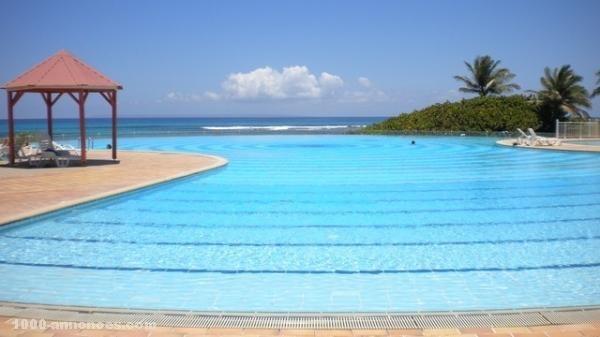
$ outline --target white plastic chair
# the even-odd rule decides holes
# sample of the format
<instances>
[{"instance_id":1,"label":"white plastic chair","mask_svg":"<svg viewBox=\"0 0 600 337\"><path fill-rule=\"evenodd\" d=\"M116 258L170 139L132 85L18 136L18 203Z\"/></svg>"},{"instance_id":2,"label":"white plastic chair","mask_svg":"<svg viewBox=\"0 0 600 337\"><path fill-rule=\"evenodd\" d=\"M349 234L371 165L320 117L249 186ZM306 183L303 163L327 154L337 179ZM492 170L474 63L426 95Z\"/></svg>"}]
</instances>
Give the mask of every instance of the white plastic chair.
<instances>
[{"instance_id":1,"label":"white plastic chair","mask_svg":"<svg viewBox=\"0 0 600 337\"><path fill-rule=\"evenodd\" d=\"M517 140L519 145L524 145L531 146L532 144L531 140L531 136L527 135L524 131L519 128L517 128L517 130L519 133L520 134Z\"/></svg>"},{"instance_id":2,"label":"white plastic chair","mask_svg":"<svg viewBox=\"0 0 600 337\"><path fill-rule=\"evenodd\" d=\"M52 142L53 146L56 150L64 151L68 151L71 154L78 156L80 155L80 150L69 144L60 144L56 142Z\"/></svg>"},{"instance_id":3,"label":"white plastic chair","mask_svg":"<svg viewBox=\"0 0 600 337\"><path fill-rule=\"evenodd\" d=\"M538 136L532 128L528 128L528 131L531 137L532 141L534 145L548 146L559 145L561 144L559 139L553 138L552 139L544 137Z\"/></svg>"},{"instance_id":4,"label":"white plastic chair","mask_svg":"<svg viewBox=\"0 0 600 337\"><path fill-rule=\"evenodd\" d=\"M0 161L2 161L8 159L9 153L9 147L4 144L0 144Z\"/></svg>"}]
</instances>

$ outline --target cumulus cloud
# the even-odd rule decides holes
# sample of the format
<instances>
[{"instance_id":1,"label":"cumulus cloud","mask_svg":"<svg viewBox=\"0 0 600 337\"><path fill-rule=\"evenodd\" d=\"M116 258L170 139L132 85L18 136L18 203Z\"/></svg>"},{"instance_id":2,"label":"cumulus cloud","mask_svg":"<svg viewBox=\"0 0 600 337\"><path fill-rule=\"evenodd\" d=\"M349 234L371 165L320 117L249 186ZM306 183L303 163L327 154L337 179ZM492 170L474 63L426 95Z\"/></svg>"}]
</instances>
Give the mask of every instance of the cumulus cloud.
<instances>
[{"instance_id":1,"label":"cumulus cloud","mask_svg":"<svg viewBox=\"0 0 600 337\"><path fill-rule=\"evenodd\" d=\"M326 72L322 72L319 78L319 83L320 83L323 96L334 96L338 91L338 90L344 86L344 82L340 76L330 74Z\"/></svg>"},{"instance_id":2,"label":"cumulus cloud","mask_svg":"<svg viewBox=\"0 0 600 337\"><path fill-rule=\"evenodd\" d=\"M309 100L326 99L344 102L366 102L372 100L381 100L387 97L381 90L377 89L367 77L358 77L357 84L351 85L354 89L346 88L346 84L341 76L325 72L316 75L305 66L296 65L283 68L279 70L268 67L258 68L248 72L231 73L221 84L222 90L218 92L208 91L201 94L186 94L178 92L171 92L167 94L164 100L178 102L193 102L227 100L284 100L288 99L301 100Z\"/></svg>"},{"instance_id":3,"label":"cumulus cloud","mask_svg":"<svg viewBox=\"0 0 600 337\"><path fill-rule=\"evenodd\" d=\"M274 99L290 99L319 98L329 96L345 84L341 77L325 72L321 73L319 77L315 75L305 66L292 66L290 67L285 67L280 71L268 67L260 68L254 70L246 73L237 73L229 75L222 85L223 91L223 95L233 99L259 99L263 98Z\"/></svg>"}]
</instances>

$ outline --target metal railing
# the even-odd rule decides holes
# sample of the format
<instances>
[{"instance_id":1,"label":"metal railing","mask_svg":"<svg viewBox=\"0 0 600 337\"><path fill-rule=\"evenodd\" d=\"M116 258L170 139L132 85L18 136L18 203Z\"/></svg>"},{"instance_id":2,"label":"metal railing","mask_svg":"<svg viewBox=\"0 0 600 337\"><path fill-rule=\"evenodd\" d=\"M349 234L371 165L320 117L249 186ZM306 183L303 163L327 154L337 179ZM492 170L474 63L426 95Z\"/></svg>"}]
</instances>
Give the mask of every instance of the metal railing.
<instances>
[{"instance_id":1,"label":"metal railing","mask_svg":"<svg viewBox=\"0 0 600 337\"><path fill-rule=\"evenodd\" d=\"M90 149L94 149L94 140L95 140L93 136L90 136L86 137L86 148ZM81 144L81 137L78 137L77 139L77 143L80 144Z\"/></svg>"},{"instance_id":2,"label":"metal railing","mask_svg":"<svg viewBox=\"0 0 600 337\"><path fill-rule=\"evenodd\" d=\"M564 122L557 120L556 123L556 138L567 139L581 139L596 138L600 138L600 120L589 121L581 122Z\"/></svg>"}]
</instances>

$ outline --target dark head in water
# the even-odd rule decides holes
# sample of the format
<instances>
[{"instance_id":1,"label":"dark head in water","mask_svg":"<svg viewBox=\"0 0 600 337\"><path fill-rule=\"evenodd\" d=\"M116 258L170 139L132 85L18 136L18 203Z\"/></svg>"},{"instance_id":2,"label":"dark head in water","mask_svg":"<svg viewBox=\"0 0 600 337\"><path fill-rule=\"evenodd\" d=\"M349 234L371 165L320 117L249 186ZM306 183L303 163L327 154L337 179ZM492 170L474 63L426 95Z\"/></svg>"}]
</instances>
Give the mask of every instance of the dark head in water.
<instances>
[{"instance_id":1,"label":"dark head in water","mask_svg":"<svg viewBox=\"0 0 600 337\"><path fill-rule=\"evenodd\" d=\"M413 139L411 142L411 145L415 145L416 143Z\"/></svg>"}]
</instances>

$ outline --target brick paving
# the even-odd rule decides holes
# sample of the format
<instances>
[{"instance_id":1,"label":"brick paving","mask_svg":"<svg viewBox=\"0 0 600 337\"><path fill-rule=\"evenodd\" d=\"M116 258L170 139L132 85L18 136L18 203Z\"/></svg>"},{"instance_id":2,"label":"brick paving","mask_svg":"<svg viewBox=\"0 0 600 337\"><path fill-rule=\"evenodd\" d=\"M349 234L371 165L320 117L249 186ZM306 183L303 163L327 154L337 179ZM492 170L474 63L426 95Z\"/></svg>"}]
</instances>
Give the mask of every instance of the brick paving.
<instances>
[{"instance_id":1,"label":"brick paving","mask_svg":"<svg viewBox=\"0 0 600 337\"><path fill-rule=\"evenodd\" d=\"M183 154L121 151L117 162L110 160L110 151L90 151L88 158L88 165L62 168L53 167L43 168L24 168L0 167L0 179L2 183L0 191L0 225L13 221L84 202L96 199L203 171L227 164L226 160L218 157L190 154Z\"/></svg>"}]
</instances>

